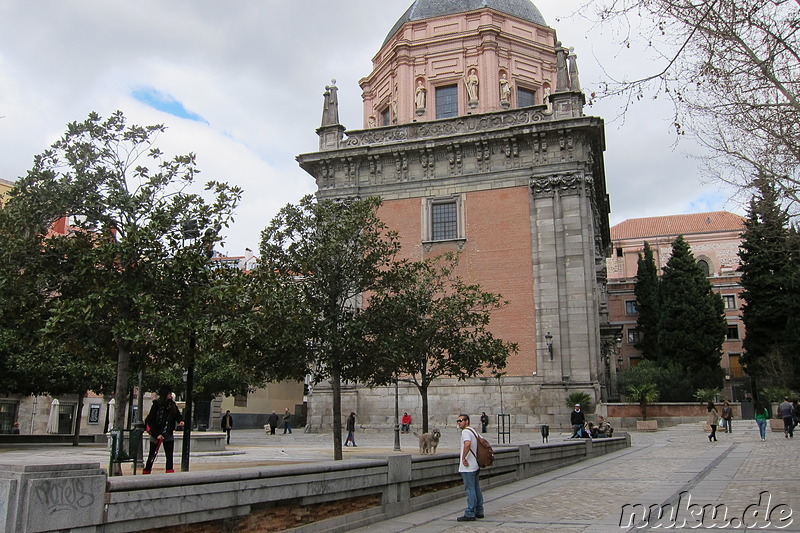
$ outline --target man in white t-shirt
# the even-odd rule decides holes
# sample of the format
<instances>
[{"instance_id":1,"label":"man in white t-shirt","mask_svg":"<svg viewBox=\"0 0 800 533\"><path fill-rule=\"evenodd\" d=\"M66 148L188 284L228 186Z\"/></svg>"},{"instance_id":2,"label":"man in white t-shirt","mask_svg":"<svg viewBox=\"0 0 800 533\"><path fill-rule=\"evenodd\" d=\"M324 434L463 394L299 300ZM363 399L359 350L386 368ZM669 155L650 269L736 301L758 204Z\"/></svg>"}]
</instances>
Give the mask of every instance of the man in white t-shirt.
<instances>
[{"instance_id":1,"label":"man in white t-shirt","mask_svg":"<svg viewBox=\"0 0 800 533\"><path fill-rule=\"evenodd\" d=\"M458 522L469 521L474 521L478 518L484 518L484 502L479 483L479 467L477 461L477 445L478 441L477 432L469 426L470 419L467 414L459 414L456 422L461 434L461 449L459 469L464 483L467 500L467 506L463 515L457 518Z\"/></svg>"}]
</instances>

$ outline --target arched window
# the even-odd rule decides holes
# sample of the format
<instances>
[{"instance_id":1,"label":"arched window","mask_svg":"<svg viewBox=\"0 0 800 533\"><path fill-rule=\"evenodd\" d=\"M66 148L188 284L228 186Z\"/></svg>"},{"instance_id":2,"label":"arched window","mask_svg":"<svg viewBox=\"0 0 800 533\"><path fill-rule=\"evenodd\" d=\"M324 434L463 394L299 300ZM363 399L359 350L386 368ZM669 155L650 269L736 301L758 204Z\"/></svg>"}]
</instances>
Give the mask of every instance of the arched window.
<instances>
[{"instance_id":1,"label":"arched window","mask_svg":"<svg viewBox=\"0 0 800 533\"><path fill-rule=\"evenodd\" d=\"M702 259L701 259L697 262L699 266L700 266L704 273L705 277L709 277L710 275L710 268L709 264L706 260Z\"/></svg>"}]
</instances>

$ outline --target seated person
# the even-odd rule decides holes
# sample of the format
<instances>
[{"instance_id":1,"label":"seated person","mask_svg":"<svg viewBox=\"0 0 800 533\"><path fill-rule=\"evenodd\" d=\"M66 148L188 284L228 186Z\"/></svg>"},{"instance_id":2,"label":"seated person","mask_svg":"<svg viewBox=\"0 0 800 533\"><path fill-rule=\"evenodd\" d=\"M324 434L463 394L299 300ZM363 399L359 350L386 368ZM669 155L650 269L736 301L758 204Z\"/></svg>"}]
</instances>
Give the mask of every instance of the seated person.
<instances>
[{"instance_id":1,"label":"seated person","mask_svg":"<svg viewBox=\"0 0 800 533\"><path fill-rule=\"evenodd\" d=\"M598 436L598 427L593 424L592 422L588 422L586 430L591 438L597 438Z\"/></svg>"},{"instance_id":2,"label":"seated person","mask_svg":"<svg viewBox=\"0 0 800 533\"><path fill-rule=\"evenodd\" d=\"M596 428L597 432L597 436L601 438L606 437L611 437L613 433L613 427L607 422L603 416L598 416L598 424Z\"/></svg>"}]
</instances>

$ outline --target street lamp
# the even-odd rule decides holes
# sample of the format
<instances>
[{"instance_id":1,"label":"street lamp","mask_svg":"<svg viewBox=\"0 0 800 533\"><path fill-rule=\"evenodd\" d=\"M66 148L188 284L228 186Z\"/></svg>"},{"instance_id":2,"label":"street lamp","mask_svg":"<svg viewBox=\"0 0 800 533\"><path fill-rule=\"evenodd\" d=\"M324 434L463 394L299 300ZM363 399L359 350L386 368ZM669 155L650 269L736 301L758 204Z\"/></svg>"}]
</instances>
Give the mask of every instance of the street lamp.
<instances>
[{"instance_id":1,"label":"street lamp","mask_svg":"<svg viewBox=\"0 0 800 533\"><path fill-rule=\"evenodd\" d=\"M395 430L394 443L394 451L401 451L400 440L399 402L399 390L398 379L396 375L395 382L395 425L394 432Z\"/></svg>"},{"instance_id":2,"label":"street lamp","mask_svg":"<svg viewBox=\"0 0 800 533\"><path fill-rule=\"evenodd\" d=\"M552 346L553 337L549 330L545 336L545 338L549 354L549 358L551 362L553 359L553 344Z\"/></svg>"}]
</instances>

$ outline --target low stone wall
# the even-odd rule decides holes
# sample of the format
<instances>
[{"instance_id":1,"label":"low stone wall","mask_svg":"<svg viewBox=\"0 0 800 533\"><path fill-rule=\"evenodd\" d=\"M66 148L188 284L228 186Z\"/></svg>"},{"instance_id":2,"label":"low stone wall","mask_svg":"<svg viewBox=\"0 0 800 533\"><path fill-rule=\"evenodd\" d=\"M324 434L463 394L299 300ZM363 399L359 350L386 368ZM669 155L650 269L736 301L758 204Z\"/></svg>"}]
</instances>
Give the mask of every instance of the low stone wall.
<instances>
[{"instance_id":1,"label":"low stone wall","mask_svg":"<svg viewBox=\"0 0 800 533\"><path fill-rule=\"evenodd\" d=\"M193 472L170 476L136 476L108 478L98 465L0 465L0 528L18 533L40 533L54 531L65 533L96 533L153 532L169 528L170 533L211 533L293 531L299 533L337 532L346 531L465 496L457 469L458 453L444 453L430 456L397 455L386 457L294 465ZM496 446L495 465L481 472L482 487L490 488L559 468L630 446L629 437L607 439L572 440L540 445Z\"/></svg>"},{"instance_id":2,"label":"low stone wall","mask_svg":"<svg viewBox=\"0 0 800 533\"><path fill-rule=\"evenodd\" d=\"M647 405L647 420L657 420L659 427L665 427L688 423L697 423L705 421L708 414L706 405L699 403L660 402ZM637 420L641 420L641 410L639 404L625 403L607 403L598 406L597 414L603 414L615 428L635 428ZM734 420L741 419L741 403L731 403ZM718 412L721 412L721 404L715 404ZM590 421L593 417L588 417Z\"/></svg>"}]
</instances>

